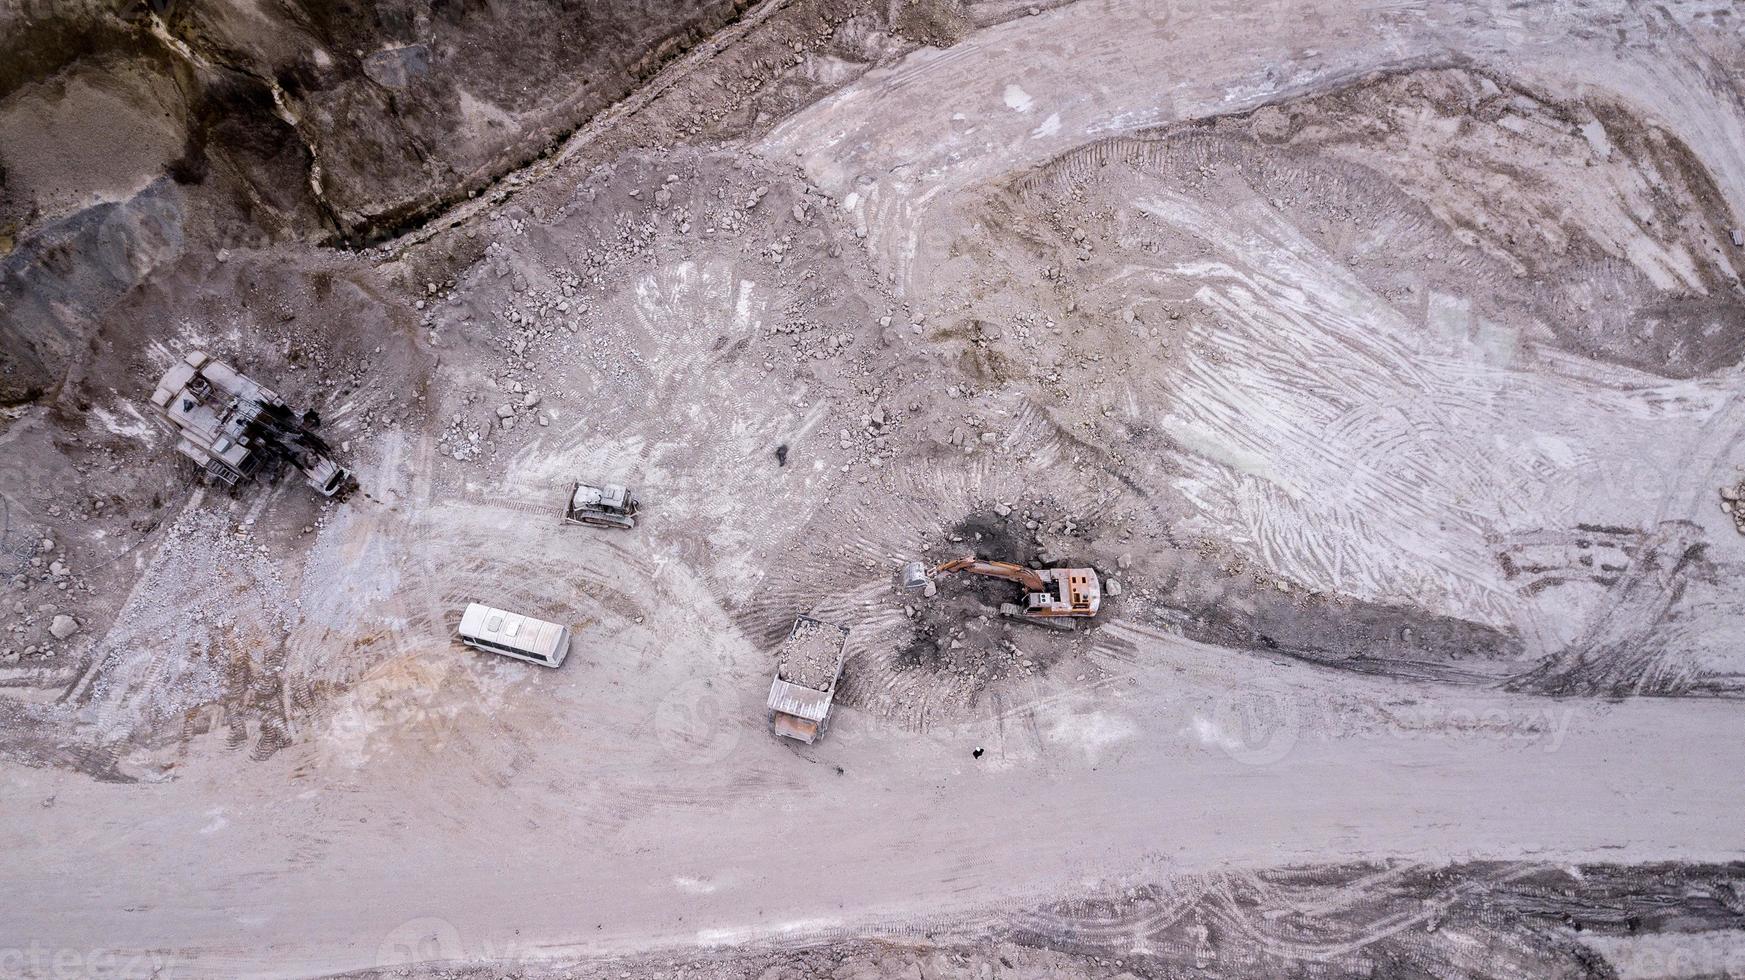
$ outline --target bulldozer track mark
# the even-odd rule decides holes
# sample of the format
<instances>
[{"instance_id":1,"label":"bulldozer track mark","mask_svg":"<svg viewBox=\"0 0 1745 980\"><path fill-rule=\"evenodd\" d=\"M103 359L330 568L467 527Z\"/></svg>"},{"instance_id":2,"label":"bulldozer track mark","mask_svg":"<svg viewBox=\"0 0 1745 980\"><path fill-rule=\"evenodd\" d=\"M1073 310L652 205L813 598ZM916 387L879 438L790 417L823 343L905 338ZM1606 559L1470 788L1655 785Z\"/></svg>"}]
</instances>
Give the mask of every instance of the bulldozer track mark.
<instances>
[{"instance_id":1,"label":"bulldozer track mark","mask_svg":"<svg viewBox=\"0 0 1745 980\"><path fill-rule=\"evenodd\" d=\"M528 515L549 518L554 529L563 527L561 516L562 504L561 499L554 503L546 503L525 498L509 498L476 491L462 491L457 496L471 506L489 509L505 510Z\"/></svg>"},{"instance_id":2,"label":"bulldozer track mark","mask_svg":"<svg viewBox=\"0 0 1745 980\"><path fill-rule=\"evenodd\" d=\"M1682 648L1672 644L1673 635L1660 628L1683 598L1691 576L1707 577L1706 536L1700 527L1681 520L1663 523L1640 539L1634 558L1620 568L1608 591L1611 601L1566 648L1506 683L1509 689L1554 694L1678 694L1689 690L1701 680L1701 673ZM1733 608L1732 615L1737 621L1745 610Z\"/></svg>"}]
</instances>

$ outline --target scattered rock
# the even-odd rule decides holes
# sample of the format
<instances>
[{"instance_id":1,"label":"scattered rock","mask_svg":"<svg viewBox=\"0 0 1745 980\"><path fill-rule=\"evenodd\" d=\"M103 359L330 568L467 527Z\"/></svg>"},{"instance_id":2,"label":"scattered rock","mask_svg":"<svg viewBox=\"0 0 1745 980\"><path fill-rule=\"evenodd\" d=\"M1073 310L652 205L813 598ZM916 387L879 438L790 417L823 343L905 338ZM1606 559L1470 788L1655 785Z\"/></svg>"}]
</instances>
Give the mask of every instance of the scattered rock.
<instances>
[{"instance_id":1,"label":"scattered rock","mask_svg":"<svg viewBox=\"0 0 1745 980\"><path fill-rule=\"evenodd\" d=\"M1745 480L1741 480L1737 485L1730 487L1722 487L1720 491L1720 506L1723 512L1729 515L1733 520L1738 533L1745 534Z\"/></svg>"},{"instance_id":2,"label":"scattered rock","mask_svg":"<svg viewBox=\"0 0 1745 980\"><path fill-rule=\"evenodd\" d=\"M55 617L49 627L49 633L58 640L65 640L77 633L80 629L80 625L73 617L62 614Z\"/></svg>"}]
</instances>

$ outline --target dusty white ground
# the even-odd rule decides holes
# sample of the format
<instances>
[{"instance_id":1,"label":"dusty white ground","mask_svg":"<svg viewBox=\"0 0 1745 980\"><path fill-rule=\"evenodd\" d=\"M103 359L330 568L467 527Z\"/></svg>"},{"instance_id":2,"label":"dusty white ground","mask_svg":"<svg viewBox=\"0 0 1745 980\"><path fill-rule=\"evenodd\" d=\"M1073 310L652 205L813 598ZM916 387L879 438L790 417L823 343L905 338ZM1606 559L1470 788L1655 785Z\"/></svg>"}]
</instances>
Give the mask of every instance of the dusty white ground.
<instances>
[{"instance_id":1,"label":"dusty white ground","mask_svg":"<svg viewBox=\"0 0 1745 980\"><path fill-rule=\"evenodd\" d=\"M439 929L444 957L462 959L616 952L681 942L724 943L810 932L844 935L997 916L1009 903L1083 889L1106 877L1137 881L1224 865L1263 866L1361 855L1433 862L1474 856L1551 861L1736 858L1739 783L1710 775L1745 762L1731 706L1643 702L1589 709L1504 698L1407 699L1395 686L1352 685L1335 700L1315 671L1134 635L1139 677L1031 706L997 721L922 737L878 727L845 710L817 751L800 754L764 736L752 658L709 671L720 690L651 707L614 694L642 689L647 671L687 692L686 680L652 664L710 652L637 634L571 657L578 670L549 675L467 664L451 668L440 699L486 706L444 716L407 710L330 733L318 746L239 769L234 756L190 757L175 783L133 790L125 811L107 805L112 789L69 774L15 773L7 779L9 876L33 900L8 919L48 946L163 950L183 975L306 974L393 963L409 929ZM1285 694L1302 713L1303 729L1258 750L1239 740L1243 704L1220 699L1231 688Z\"/></svg>"},{"instance_id":2,"label":"dusty white ground","mask_svg":"<svg viewBox=\"0 0 1745 980\"><path fill-rule=\"evenodd\" d=\"M454 234L493 242L482 260L430 291L418 279L420 240L309 286L269 250L187 262L139 304L166 321L151 362L195 343L288 358L273 303L367 323L347 360L378 380L336 397L333 372L278 363L274 386L320 398L364 492L322 511L295 485L173 497L161 533L110 568L127 598L80 668L19 668L14 683L86 756L0 770L4 945L160 964L176 976L309 975L431 961L547 960L694 946L976 930L1026 904L1198 872L1363 860L1537 862L1739 861L1745 746L1735 699L1552 697L1545 693L1736 693L1745 623L1737 575L1745 543L1714 502L1745 461L1745 377L1726 350L1741 261L1716 231L1738 223L1745 182L1737 11L1725 4L1177 3L1081 0L876 68L740 146L625 155L613 168L535 170L540 205L471 206ZM1037 514L1042 547L1093 562L1128 585L1094 630L1069 639L1026 636L948 668L903 660L916 638L892 573L998 505ZM825 741L804 749L769 737L761 708L780 635L803 612L855 626L843 700ZM479 656L449 638L470 599L576 624L576 648L556 673ZM576 478L638 486L645 514L631 534L560 527L563 491ZM140 393L112 388L105 432L131 439ZM1632 332L1648 321L1715 326L1693 341ZM1344 670L1348 638L1373 629L1375 664ZM1200 133L1150 128L1283 105ZM260 290L269 300L241 309L205 297ZM1679 142L1708 170L1712 188L1680 169Z\"/></svg>"}]
</instances>

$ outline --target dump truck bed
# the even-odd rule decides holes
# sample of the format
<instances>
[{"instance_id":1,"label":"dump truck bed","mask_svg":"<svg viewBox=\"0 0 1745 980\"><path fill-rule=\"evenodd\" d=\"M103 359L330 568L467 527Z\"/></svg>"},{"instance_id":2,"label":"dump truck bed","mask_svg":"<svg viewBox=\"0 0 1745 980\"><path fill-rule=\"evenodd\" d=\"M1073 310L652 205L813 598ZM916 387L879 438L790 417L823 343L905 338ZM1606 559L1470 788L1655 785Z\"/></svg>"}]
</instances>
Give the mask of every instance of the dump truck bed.
<instances>
[{"instance_id":1,"label":"dump truck bed","mask_svg":"<svg viewBox=\"0 0 1745 980\"><path fill-rule=\"evenodd\" d=\"M841 667L848 633L846 629L808 617L798 617L790 634L778 652L777 677L793 685L827 693L832 690Z\"/></svg>"}]
</instances>

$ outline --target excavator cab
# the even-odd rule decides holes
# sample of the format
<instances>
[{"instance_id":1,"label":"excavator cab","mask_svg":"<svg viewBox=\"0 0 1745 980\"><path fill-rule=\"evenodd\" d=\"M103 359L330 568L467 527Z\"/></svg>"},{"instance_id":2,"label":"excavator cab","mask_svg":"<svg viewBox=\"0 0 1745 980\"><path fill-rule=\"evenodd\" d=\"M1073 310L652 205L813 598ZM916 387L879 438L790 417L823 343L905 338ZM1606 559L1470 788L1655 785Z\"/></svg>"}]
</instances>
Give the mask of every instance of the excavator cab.
<instances>
[{"instance_id":1,"label":"excavator cab","mask_svg":"<svg viewBox=\"0 0 1745 980\"><path fill-rule=\"evenodd\" d=\"M1069 610L1065 615L1094 615L1100 607L1101 593L1100 581L1094 570L1087 568L1053 570L1054 577L1060 588L1061 596Z\"/></svg>"}]
</instances>

